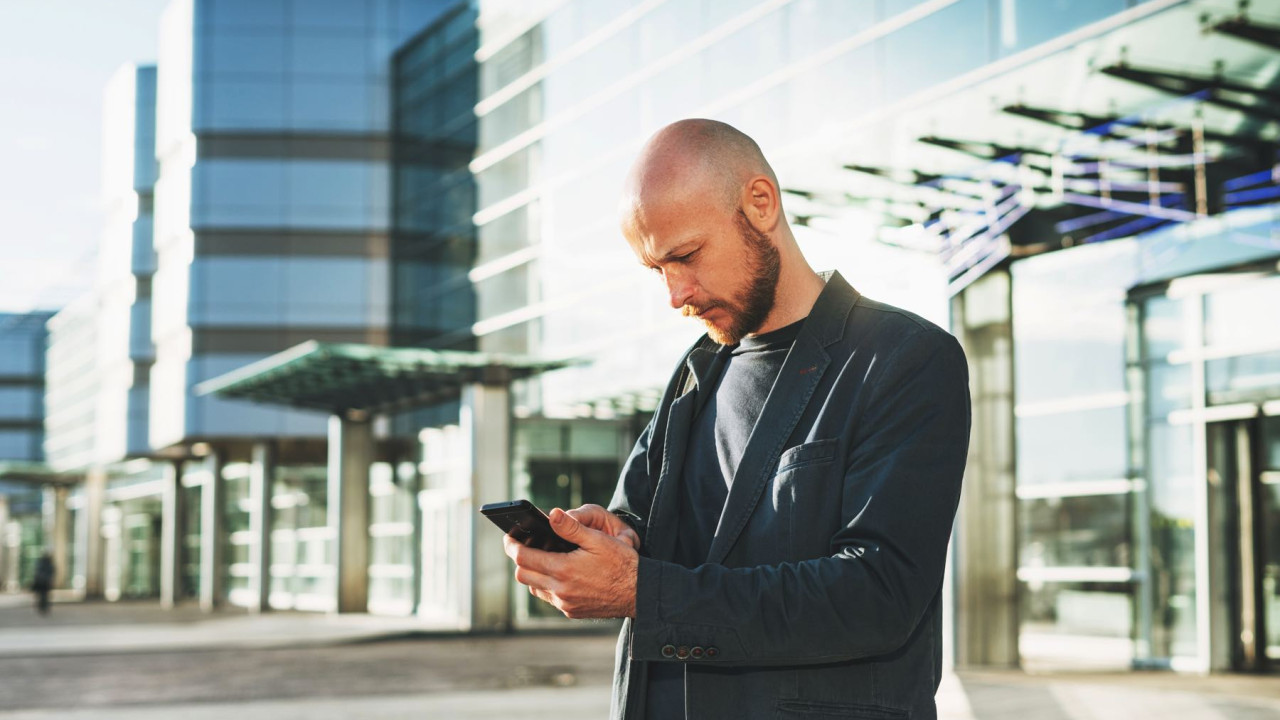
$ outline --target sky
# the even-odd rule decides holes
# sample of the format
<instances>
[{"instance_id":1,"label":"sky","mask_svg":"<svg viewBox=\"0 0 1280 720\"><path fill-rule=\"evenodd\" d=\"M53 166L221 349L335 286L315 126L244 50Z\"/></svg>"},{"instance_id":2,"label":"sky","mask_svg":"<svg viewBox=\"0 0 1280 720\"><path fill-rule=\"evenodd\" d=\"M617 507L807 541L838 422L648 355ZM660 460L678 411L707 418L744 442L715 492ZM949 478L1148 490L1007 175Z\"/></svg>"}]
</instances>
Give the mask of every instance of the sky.
<instances>
[{"instance_id":1,"label":"sky","mask_svg":"<svg viewBox=\"0 0 1280 720\"><path fill-rule=\"evenodd\" d=\"M95 273L96 245L102 229L101 174L102 99L106 83L121 64L155 61L159 17L169 0L0 0L0 313L59 308L90 289Z\"/></svg>"}]
</instances>

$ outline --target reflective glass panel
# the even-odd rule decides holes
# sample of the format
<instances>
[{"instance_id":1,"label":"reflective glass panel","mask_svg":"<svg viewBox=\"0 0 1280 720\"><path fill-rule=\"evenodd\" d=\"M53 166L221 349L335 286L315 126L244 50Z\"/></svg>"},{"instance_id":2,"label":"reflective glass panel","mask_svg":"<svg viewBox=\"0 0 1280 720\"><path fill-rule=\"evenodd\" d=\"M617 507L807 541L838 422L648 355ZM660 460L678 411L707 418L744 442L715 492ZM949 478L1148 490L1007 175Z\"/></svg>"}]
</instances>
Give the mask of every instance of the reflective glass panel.
<instances>
[{"instance_id":1,"label":"reflective glass panel","mask_svg":"<svg viewBox=\"0 0 1280 720\"><path fill-rule=\"evenodd\" d=\"M1206 384L1209 404L1215 405L1267 400L1280 397L1280 351L1210 360L1206 362Z\"/></svg>"},{"instance_id":2,"label":"reflective glass panel","mask_svg":"<svg viewBox=\"0 0 1280 720\"><path fill-rule=\"evenodd\" d=\"M1205 332L1206 344L1210 346L1243 346L1256 348L1260 345L1269 345L1280 347L1280 322L1276 322L1274 311L1280 307L1280 276L1248 282L1242 282L1238 285L1213 292L1205 297Z\"/></svg>"},{"instance_id":3,"label":"reflective glass panel","mask_svg":"<svg viewBox=\"0 0 1280 720\"><path fill-rule=\"evenodd\" d=\"M1129 544L1128 515L1129 499L1127 495L1100 495L1094 496L1040 498L1021 500L1020 511L1022 545L1019 556L1020 564L1027 567L1083 566L1102 567L1129 567L1133 561Z\"/></svg>"}]
</instances>

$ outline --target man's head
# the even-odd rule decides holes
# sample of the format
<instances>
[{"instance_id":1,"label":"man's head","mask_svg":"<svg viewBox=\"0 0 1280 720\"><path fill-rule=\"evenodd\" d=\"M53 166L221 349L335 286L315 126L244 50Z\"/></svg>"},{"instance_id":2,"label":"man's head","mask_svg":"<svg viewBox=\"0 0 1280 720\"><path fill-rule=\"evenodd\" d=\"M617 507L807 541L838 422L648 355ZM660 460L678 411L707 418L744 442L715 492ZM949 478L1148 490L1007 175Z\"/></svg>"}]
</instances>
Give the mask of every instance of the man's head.
<instances>
[{"instance_id":1,"label":"man's head","mask_svg":"<svg viewBox=\"0 0 1280 720\"><path fill-rule=\"evenodd\" d=\"M722 344L735 344L743 337L766 328L775 309L779 279L796 247L783 215L776 177L754 140L730 126L713 120L681 120L662 129L647 142L629 174L620 209L622 230L639 261L661 274L667 286L672 307L704 321L711 337Z\"/></svg>"}]
</instances>

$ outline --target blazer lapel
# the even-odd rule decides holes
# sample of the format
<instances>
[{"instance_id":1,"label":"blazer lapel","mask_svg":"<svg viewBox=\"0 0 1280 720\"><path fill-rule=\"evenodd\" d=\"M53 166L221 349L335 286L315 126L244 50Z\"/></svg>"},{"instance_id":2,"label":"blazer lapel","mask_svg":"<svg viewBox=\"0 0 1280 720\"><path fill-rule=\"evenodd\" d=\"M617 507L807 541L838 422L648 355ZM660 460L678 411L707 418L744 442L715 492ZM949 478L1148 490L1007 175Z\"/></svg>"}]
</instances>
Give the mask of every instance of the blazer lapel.
<instances>
[{"instance_id":1,"label":"blazer lapel","mask_svg":"<svg viewBox=\"0 0 1280 720\"><path fill-rule=\"evenodd\" d=\"M793 432L830 362L825 347L841 338L847 316L859 296L838 273L824 273L827 284L804 323L769 393L738 466L708 554L707 563L721 564L741 533L772 476L784 445Z\"/></svg>"},{"instance_id":2,"label":"blazer lapel","mask_svg":"<svg viewBox=\"0 0 1280 720\"><path fill-rule=\"evenodd\" d=\"M715 378L723 367L724 353L722 347L705 337L687 358L676 400L671 405L664 437L662 463L652 505L647 536L650 540L649 554L656 559L668 560L673 556L679 505L681 496L679 490L690 429L698 411L705 403L715 385Z\"/></svg>"},{"instance_id":3,"label":"blazer lapel","mask_svg":"<svg viewBox=\"0 0 1280 720\"><path fill-rule=\"evenodd\" d=\"M792 433L830 360L826 352L811 336L801 332L782 366L755 425L737 469L707 559L709 563L721 563L744 527L773 471L784 444Z\"/></svg>"}]
</instances>

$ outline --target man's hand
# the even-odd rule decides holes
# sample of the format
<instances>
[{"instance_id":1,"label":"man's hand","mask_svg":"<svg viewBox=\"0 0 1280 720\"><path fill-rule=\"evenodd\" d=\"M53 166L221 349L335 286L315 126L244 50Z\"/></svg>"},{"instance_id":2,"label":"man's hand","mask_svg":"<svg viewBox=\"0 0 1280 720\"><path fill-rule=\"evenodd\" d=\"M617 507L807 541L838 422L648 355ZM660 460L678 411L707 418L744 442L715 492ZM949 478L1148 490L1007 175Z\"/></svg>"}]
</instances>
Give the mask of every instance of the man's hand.
<instances>
[{"instance_id":1,"label":"man's hand","mask_svg":"<svg viewBox=\"0 0 1280 720\"><path fill-rule=\"evenodd\" d=\"M635 530L626 522L600 505L587 504L566 513L587 527L628 542L632 548L638 551L641 545L641 541Z\"/></svg>"},{"instance_id":2,"label":"man's hand","mask_svg":"<svg viewBox=\"0 0 1280 720\"><path fill-rule=\"evenodd\" d=\"M553 530L561 537L578 545L578 549L568 553L548 552L528 547L508 536L503 539L505 553L516 562L515 579L528 586L534 595L554 606L569 618L604 618L635 617L635 607L639 540L629 526L630 539L619 529L617 536L588 526L563 510L553 509L549 516ZM609 523L585 505L580 509L590 522ZM625 527L625 522L600 509Z\"/></svg>"}]
</instances>

